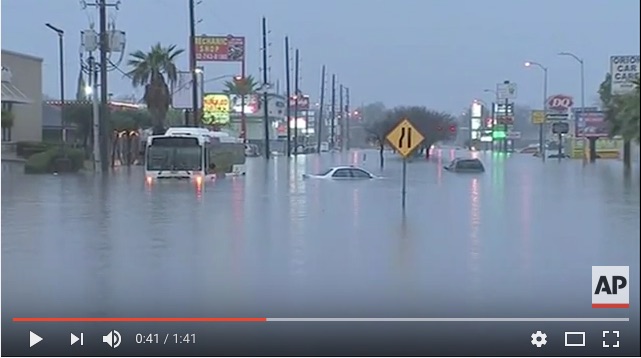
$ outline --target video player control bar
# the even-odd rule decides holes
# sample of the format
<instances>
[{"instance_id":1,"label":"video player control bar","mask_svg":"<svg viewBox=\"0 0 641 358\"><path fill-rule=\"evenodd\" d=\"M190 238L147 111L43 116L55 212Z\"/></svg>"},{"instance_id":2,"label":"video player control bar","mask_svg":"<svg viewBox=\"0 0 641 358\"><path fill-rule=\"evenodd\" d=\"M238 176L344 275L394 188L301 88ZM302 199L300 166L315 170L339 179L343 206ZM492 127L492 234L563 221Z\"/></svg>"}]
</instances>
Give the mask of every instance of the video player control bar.
<instances>
[{"instance_id":1,"label":"video player control bar","mask_svg":"<svg viewBox=\"0 0 641 358\"><path fill-rule=\"evenodd\" d=\"M12 319L15 322L119 322L123 323L130 322L235 322L629 322L629 318L535 318L531 317L519 318L504 317L484 318L263 318L241 317L92 317L17 317Z\"/></svg>"}]
</instances>

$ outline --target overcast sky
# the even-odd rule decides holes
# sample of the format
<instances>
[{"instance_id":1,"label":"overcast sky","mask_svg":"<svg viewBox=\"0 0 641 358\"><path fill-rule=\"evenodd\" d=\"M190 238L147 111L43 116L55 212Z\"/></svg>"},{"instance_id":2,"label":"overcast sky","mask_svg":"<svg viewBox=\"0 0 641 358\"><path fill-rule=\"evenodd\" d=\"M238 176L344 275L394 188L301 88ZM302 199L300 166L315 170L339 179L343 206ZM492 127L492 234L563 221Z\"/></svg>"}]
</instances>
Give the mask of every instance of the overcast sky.
<instances>
[{"instance_id":1,"label":"overcast sky","mask_svg":"<svg viewBox=\"0 0 641 358\"><path fill-rule=\"evenodd\" d=\"M491 102L493 96L482 91L508 79L519 84L518 102L536 107L542 104L542 71L522 66L525 60L539 61L550 68L550 93L567 93L580 98L580 66L570 58L557 56L558 51L570 51L585 59L587 103L596 101L596 91L609 67L609 55L640 54L639 0L394 0L246 0L242 1L202 0L196 9L198 19L197 34L234 35L247 37L247 72L258 77L260 68L261 17L266 15L270 31L270 76L272 82L284 83L284 36L289 34L291 46L300 49L302 89L314 97L319 95L321 65L327 65L329 73L336 73L340 81L351 88L352 103L382 101L389 105L424 105L435 109L458 112L476 97ZM49 22L65 31L67 97L75 95L79 66L80 31L98 19L95 8L82 9L78 0L2 0L2 48L34 55L44 59L44 93L58 98L57 36L44 25ZM126 52L148 48L156 41L188 49L189 21L187 0L123 0L118 10L110 8L110 16L127 35ZM119 95L135 93L127 79L116 71L109 74L109 92ZM208 63L204 66L207 78L239 73L239 65ZM186 70L189 58L184 54L177 65ZM209 82L207 91L220 89L220 82ZM127 70L125 60L121 69Z\"/></svg>"}]
</instances>

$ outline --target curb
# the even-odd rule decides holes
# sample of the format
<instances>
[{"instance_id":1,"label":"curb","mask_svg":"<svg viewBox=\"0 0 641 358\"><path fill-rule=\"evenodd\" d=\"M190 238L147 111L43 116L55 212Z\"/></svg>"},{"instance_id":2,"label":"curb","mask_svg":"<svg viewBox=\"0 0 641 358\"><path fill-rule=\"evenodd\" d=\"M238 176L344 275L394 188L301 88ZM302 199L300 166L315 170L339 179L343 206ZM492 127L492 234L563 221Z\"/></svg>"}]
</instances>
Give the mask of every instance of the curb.
<instances>
[{"instance_id":1,"label":"curb","mask_svg":"<svg viewBox=\"0 0 641 358\"><path fill-rule=\"evenodd\" d=\"M10 158L2 157L1 160L3 162L21 163L26 163L26 159L20 158Z\"/></svg>"}]
</instances>

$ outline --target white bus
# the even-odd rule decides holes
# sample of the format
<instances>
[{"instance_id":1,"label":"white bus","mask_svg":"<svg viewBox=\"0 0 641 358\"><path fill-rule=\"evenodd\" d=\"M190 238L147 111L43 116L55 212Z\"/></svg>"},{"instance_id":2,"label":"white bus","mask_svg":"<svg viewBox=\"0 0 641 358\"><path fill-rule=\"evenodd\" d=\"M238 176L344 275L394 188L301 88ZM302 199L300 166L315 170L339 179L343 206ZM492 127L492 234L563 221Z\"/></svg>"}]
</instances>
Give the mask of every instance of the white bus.
<instances>
[{"instance_id":1,"label":"white bus","mask_svg":"<svg viewBox=\"0 0 641 358\"><path fill-rule=\"evenodd\" d=\"M241 140L230 136L226 133L218 132L211 132L202 128L187 128L171 128L163 135L150 136L147 138L145 168L146 179L148 183L163 179L185 179L194 181L198 183L213 179L217 173L230 173L238 175L245 175L245 147Z\"/></svg>"}]
</instances>

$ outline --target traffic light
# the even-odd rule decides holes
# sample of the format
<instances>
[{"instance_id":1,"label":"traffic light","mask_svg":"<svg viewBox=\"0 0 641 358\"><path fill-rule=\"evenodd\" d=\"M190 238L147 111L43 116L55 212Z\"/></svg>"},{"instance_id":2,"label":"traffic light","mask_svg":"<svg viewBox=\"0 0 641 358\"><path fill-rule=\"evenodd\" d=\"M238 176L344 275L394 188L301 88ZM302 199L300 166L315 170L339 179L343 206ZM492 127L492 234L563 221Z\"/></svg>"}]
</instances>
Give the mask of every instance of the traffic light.
<instances>
[{"instance_id":1,"label":"traffic light","mask_svg":"<svg viewBox=\"0 0 641 358\"><path fill-rule=\"evenodd\" d=\"M457 129L457 126L453 124L451 125L450 125L449 129L451 133L454 133L452 134L456 133Z\"/></svg>"}]
</instances>

